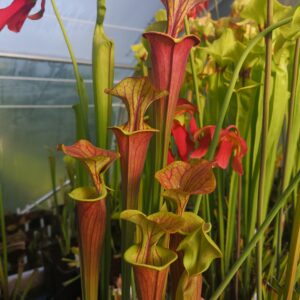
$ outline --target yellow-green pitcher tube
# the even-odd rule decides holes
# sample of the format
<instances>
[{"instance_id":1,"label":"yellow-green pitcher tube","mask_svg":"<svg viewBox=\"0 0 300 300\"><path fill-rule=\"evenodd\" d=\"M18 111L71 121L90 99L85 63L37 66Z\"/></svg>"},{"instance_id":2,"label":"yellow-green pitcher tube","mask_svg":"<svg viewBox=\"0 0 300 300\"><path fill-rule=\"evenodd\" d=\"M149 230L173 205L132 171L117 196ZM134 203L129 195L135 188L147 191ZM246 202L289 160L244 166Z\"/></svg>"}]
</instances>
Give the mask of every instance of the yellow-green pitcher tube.
<instances>
[{"instance_id":1,"label":"yellow-green pitcher tube","mask_svg":"<svg viewBox=\"0 0 300 300\"><path fill-rule=\"evenodd\" d=\"M111 96L103 92L107 88L112 88L114 73L114 44L105 34L103 24L106 11L106 0L97 0L97 17L94 31L92 57L93 87L95 109L96 129L96 146L103 148L109 148L109 141L107 128L110 124L111 112ZM101 273L104 274L109 274L111 262L111 254L110 243L111 237L110 226L110 213L108 208L106 216L106 221L107 229L105 234L104 243L102 254ZM109 287L109 276L101 276L101 299L108 299ZM109 209L110 205L107 206Z\"/></svg>"},{"instance_id":2,"label":"yellow-green pitcher tube","mask_svg":"<svg viewBox=\"0 0 300 300\"><path fill-rule=\"evenodd\" d=\"M112 88L114 73L114 44L105 34L103 25L106 9L105 0L97 0L97 18L94 32L93 43L92 61L93 69L93 85L95 109L96 125L96 143L98 147L104 148L108 148L108 133L107 129L110 123L111 111L111 96L103 92L107 88Z\"/></svg>"}]
</instances>

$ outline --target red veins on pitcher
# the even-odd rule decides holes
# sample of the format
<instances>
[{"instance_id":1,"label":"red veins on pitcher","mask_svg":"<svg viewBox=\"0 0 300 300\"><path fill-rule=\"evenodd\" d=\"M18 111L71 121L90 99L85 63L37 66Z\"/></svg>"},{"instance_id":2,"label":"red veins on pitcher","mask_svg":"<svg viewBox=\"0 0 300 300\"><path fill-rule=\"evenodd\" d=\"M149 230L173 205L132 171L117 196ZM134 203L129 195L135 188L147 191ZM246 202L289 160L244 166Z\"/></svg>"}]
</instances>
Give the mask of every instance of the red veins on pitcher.
<instances>
[{"instance_id":1,"label":"red veins on pitcher","mask_svg":"<svg viewBox=\"0 0 300 300\"><path fill-rule=\"evenodd\" d=\"M194 19L196 18L203 13L208 10L209 2L210 1L206 0L201 3L200 3L193 8L192 8L188 14L188 17L192 19Z\"/></svg>"},{"instance_id":2,"label":"red veins on pitcher","mask_svg":"<svg viewBox=\"0 0 300 300\"><path fill-rule=\"evenodd\" d=\"M172 35L170 36L176 37L181 30L182 29L185 15L191 11L191 10L206 1L204 0L162 0L162 2L166 8L167 12L168 21L168 25L167 34Z\"/></svg>"},{"instance_id":3,"label":"red veins on pitcher","mask_svg":"<svg viewBox=\"0 0 300 300\"><path fill-rule=\"evenodd\" d=\"M94 146L93 144L86 140L80 140L74 144L70 146L66 146L62 144L57 146L57 148L65 153L65 154L80 160L84 165L87 169L90 175L96 189L101 195L103 188L103 184L101 176L109 167L115 160L119 158L119 154L115 152L108 150L102 149Z\"/></svg>"}]
</instances>

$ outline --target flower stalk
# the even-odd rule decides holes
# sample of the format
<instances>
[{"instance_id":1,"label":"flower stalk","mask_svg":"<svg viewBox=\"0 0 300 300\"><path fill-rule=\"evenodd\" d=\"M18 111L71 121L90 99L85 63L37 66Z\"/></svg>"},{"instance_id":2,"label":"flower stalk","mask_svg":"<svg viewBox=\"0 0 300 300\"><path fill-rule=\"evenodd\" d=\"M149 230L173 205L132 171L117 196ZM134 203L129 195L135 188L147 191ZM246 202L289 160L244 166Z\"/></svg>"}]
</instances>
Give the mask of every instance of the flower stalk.
<instances>
[{"instance_id":1,"label":"flower stalk","mask_svg":"<svg viewBox=\"0 0 300 300\"><path fill-rule=\"evenodd\" d=\"M278 200L274 203L276 203L270 211L261 225L257 230L255 234L244 248L243 252L237 261L233 264L231 268L227 273L224 280L221 283L211 296L210 299L213 300L217 300L222 294L243 263L248 257L251 252L255 247L264 234L268 227L275 218L280 210L286 203L289 197L298 185L300 181L300 172L298 172L292 180L290 184L285 190L278 198Z\"/></svg>"},{"instance_id":2,"label":"flower stalk","mask_svg":"<svg viewBox=\"0 0 300 300\"><path fill-rule=\"evenodd\" d=\"M264 94L263 101L262 131L261 140L260 169L259 176L258 194L257 209L257 228L262 224L263 212L264 203L266 202L265 195L265 178L267 154L267 141L268 137L269 117L269 105L271 92L271 88L272 54L272 31L265 36L266 53L265 62ZM263 238L257 243L257 262L257 292L258 300L262 300L262 291L263 271L262 267L263 245ZM267 14L266 27L268 27L272 24L273 14L273 0L267 0Z\"/></svg>"},{"instance_id":3,"label":"flower stalk","mask_svg":"<svg viewBox=\"0 0 300 300\"><path fill-rule=\"evenodd\" d=\"M106 0L97 0L97 15L93 38L92 59L93 83L93 89L95 109L94 107L96 123L95 121L96 131L96 145L101 148L108 149L110 142L108 136L108 128L110 124L111 114L112 97L104 92L105 88L112 88L113 84L114 70L114 43L106 36L103 25L106 12ZM111 231L107 230L106 232L104 249L102 257L102 274L110 274L111 254L110 244L111 238ZM108 298L109 284L109 276L102 276L101 281L101 298L104 299ZM107 220L107 225L110 229L110 213L108 209Z\"/></svg>"},{"instance_id":4,"label":"flower stalk","mask_svg":"<svg viewBox=\"0 0 300 300\"><path fill-rule=\"evenodd\" d=\"M297 263L299 261L300 251L299 253L300 245L300 217L296 217L300 215L300 201L298 196L298 199L294 213L294 219L289 255L287 266L287 270L285 278L284 295L284 299L288 300L292 299L295 282ZM300 37L296 41L293 65L293 73L291 91L291 96L289 106L288 122L287 131L287 136L283 168L283 189L285 189L288 183L287 166L287 160L292 159L289 154L289 146L292 136L292 125L295 121L294 116L294 110L296 94L297 87L297 83L299 78L298 74L299 70L300 43ZM281 245L281 241L277 244Z\"/></svg>"},{"instance_id":5,"label":"flower stalk","mask_svg":"<svg viewBox=\"0 0 300 300\"><path fill-rule=\"evenodd\" d=\"M79 70L78 66L72 47L66 31L62 20L58 10L56 4L55 0L50 0L56 17L60 27L63 34L64 39L67 46L72 63L75 77L76 81L76 87L80 102L79 103L79 108L78 112L82 121L80 124L81 128L76 132L80 132L80 138L88 138L88 97L85 84ZM79 124L76 125L79 126Z\"/></svg>"}]
</instances>

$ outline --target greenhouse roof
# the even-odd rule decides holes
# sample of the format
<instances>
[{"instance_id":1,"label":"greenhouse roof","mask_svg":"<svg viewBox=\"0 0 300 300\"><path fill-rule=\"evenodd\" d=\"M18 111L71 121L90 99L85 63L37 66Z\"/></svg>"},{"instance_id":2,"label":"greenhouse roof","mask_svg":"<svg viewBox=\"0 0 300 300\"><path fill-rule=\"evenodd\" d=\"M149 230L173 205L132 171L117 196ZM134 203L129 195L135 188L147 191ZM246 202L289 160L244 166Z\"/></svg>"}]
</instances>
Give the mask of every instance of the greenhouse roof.
<instances>
[{"instance_id":1,"label":"greenhouse roof","mask_svg":"<svg viewBox=\"0 0 300 300\"><path fill-rule=\"evenodd\" d=\"M123 0L119 1L111 0L107 2L107 11L105 21L105 30L107 35L115 41L116 57L116 63L121 64L133 64L134 60L133 55L130 49L131 45L138 42L141 34L153 18L156 11L163 7L160 1ZM24 25L20 33L11 32L6 28L2 30L0 37L0 54L14 54L30 56L42 56L50 59L55 58L69 58L67 48L64 42L62 34L56 19L50 1L46 1L46 8L44 16L41 20L35 21L27 20ZM92 39L96 15L96 0L72 0L69 4L61 0L57 0L57 6L62 18L74 49L75 55L78 60L91 61L92 43ZM2 0L0 6L2 8L10 4L12 0ZM33 10L38 10L39 3Z\"/></svg>"}]
</instances>

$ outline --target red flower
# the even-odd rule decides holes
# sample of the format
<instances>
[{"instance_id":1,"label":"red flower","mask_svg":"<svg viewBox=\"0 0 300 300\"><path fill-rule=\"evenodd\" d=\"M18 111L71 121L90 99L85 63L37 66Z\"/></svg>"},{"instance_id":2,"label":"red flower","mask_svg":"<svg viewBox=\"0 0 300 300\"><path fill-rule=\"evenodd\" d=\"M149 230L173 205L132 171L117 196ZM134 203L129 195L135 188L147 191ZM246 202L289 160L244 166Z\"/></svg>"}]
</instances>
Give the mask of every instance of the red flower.
<instances>
[{"instance_id":1,"label":"red flower","mask_svg":"<svg viewBox=\"0 0 300 300\"><path fill-rule=\"evenodd\" d=\"M171 133L174 139L175 144L177 148L179 158L183 161L187 161L192 150L194 150L195 144L191 138L198 129L195 119L193 115L197 110L193 104L188 101L184 99L178 99L176 108L175 117L172 128ZM168 159L168 165L175 160L175 156L169 148ZM184 116L185 113L188 113L190 116L189 124L185 124L185 122L179 119ZM189 130L187 129L187 125L189 125Z\"/></svg>"},{"instance_id":2,"label":"red flower","mask_svg":"<svg viewBox=\"0 0 300 300\"><path fill-rule=\"evenodd\" d=\"M216 151L215 158L215 162L217 166L223 169L226 169L229 163L230 158L233 152L232 169L240 175L244 174L243 173L242 158L244 157L247 151L247 146L245 141L240 135L237 127L232 125L222 130L220 134L218 147ZM210 125L204 127L196 132L194 136L194 139L199 141L199 145L197 149L191 154L191 158L202 158L207 152L210 144L213 138L215 126Z\"/></svg>"},{"instance_id":3,"label":"red flower","mask_svg":"<svg viewBox=\"0 0 300 300\"><path fill-rule=\"evenodd\" d=\"M45 8L45 0L41 0L41 10L33 15L29 16L30 11L35 5L37 1L35 0L14 0L9 6L3 9L0 9L0 32L7 24L8 29L14 32L19 32L21 29L27 17L32 20L40 19L43 15Z\"/></svg>"},{"instance_id":4,"label":"red flower","mask_svg":"<svg viewBox=\"0 0 300 300\"><path fill-rule=\"evenodd\" d=\"M210 1L206 0L201 3L200 3L189 11L189 13L187 14L189 18L193 19L198 18L196 17L200 15L204 12L208 10L209 2Z\"/></svg>"}]
</instances>

